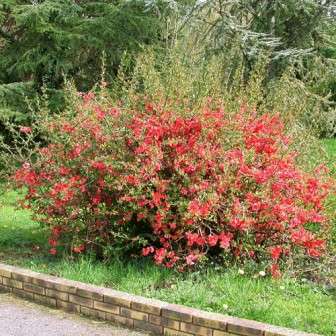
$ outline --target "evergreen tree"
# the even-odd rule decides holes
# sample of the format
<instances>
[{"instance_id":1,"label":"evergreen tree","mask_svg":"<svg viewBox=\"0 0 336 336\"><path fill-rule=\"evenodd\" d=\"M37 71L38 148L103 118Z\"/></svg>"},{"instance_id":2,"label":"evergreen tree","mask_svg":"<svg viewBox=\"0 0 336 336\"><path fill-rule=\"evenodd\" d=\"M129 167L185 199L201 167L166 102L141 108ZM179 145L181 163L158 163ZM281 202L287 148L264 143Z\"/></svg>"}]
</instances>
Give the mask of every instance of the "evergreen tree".
<instances>
[{"instance_id":1,"label":"evergreen tree","mask_svg":"<svg viewBox=\"0 0 336 336\"><path fill-rule=\"evenodd\" d=\"M146 10L144 1L105 0L2 0L0 6L0 116L16 115L20 110L24 113L23 102L26 95L30 96L35 93L39 93L43 85L47 88L51 98L51 106L56 108L60 102L59 98L63 83L65 77L73 79L80 90L84 91L89 89L100 78L103 54L105 59L106 80L111 81L115 74L122 56L125 51L132 55L139 51L142 45L157 42L160 37L160 21L155 12Z\"/></svg>"}]
</instances>

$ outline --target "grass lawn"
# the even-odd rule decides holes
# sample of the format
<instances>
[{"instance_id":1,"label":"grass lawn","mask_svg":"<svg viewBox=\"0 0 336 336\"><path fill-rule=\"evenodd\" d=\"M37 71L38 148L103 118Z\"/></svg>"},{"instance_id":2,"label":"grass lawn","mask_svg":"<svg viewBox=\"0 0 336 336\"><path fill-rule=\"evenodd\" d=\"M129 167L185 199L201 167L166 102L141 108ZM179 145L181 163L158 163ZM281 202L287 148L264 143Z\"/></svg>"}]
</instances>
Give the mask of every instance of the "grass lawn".
<instances>
[{"instance_id":1,"label":"grass lawn","mask_svg":"<svg viewBox=\"0 0 336 336\"><path fill-rule=\"evenodd\" d=\"M37 271L49 273L71 279L115 288L124 291L203 309L274 324L329 336L336 335L336 293L316 284L291 279L286 277L278 281L267 278L255 278L245 275L240 275L236 268L225 270L211 270L189 274L176 274L175 272L160 268L145 262L131 262L124 264L117 262L107 264L96 262L87 257L74 261L69 258L59 259L44 254L43 249L45 242L45 234L38 224L31 219L31 215L28 211L15 209L17 194L13 192L8 192L0 196L0 261L27 267ZM336 141L326 139L323 143L330 156L330 167L336 175L334 165L336 158ZM41 251L35 248L41 246Z\"/></svg>"}]
</instances>

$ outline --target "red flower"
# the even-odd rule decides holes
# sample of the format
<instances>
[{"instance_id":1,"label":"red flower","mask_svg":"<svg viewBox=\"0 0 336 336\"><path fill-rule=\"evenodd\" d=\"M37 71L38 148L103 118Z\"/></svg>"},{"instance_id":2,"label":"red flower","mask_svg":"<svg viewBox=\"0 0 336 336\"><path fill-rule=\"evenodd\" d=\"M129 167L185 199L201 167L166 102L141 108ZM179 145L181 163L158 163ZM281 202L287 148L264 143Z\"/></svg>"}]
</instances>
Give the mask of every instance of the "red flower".
<instances>
[{"instance_id":1,"label":"red flower","mask_svg":"<svg viewBox=\"0 0 336 336\"><path fill-rule=\"evenodd\" d=\"M57 253L57 252L56 248L51 248L49 251L50 254L52 255L56 255Z\"/></svg>"},{"instance_id":2,"label":"red flower","mask_svg":"<svg viewBox=\"0 0 336 336\"><path fill-rule=\"evenodd\" d=\"M132 175L128 175L124 177L125 181L131 185L134 185L135 186L139 184L139 179L136 177Z\"/></svg>"},{"instance_id":3,"label":"red flower","mask_svg":"<svg viewBox=\"0 0 336 336\"><path fill-rule=\"evenodd\" d=\"M39 181L39 178L36 172L32 170L29 169L30 166L29 166L25 163L23 167L22 168L17 170L14 176L15 181L19 183L23 184L27 186L32 187L37 185Z\"/></svg>"},{"instance_id":4,"label":"red flower","mask_svg":"<svg viewBox=\"0 0 336 336\"><path fill-rule=\"evenodd\" d=\"M228 249L230 247L230 243L232 239L232 234L230 233L220 233L219 235L220 247L224 249Z\"/></svg>"},{"instance_id":5,"label":"red flower","mask_svg":"<svg viewBox=\"0 0 336 336\"><path fill-rule=\"evenodd\" d=\"M85 250L85 246L82 244L78 246L76 246L73 248L73 252L78 253L78 254L83 252Z\"/></svg>"},{"instance_id":6,"label":"red flower","mask_svg":"<svg viewBox=\"0 0 336 336\"><path fill-rule=\"evenodd\" d=\"M280 269L278 264L272 264L270 268L271 274L273 278L278 279L282 276L281 275Z\"/></svg>"},{"instance_id":7,"label":"red flower","mask_svg":"<svg viewBox=\"0 0 336 336\"><path fill-rule=\"evenodd\" d=\"M120 110L117 108L110 108L112 109L108 110L108 114L114 117L118 117L120 114Z\"/></svg>"},{"instance_id":8,"label":"red flower","mask_svg":"<svg viewBox=\"0 0 336 336\"><path fill-rule=\"evenodd\" d=\"M153 192L152 197L153 201L155 206L160 206L161 204L161 200L164 200L166 197L167 196L159 192Z\"/></svg>"},{"instance_id":9,"label":"red flower","mask_svg":"<svg viewBox=\"0 0 336 336\"><path fill-rule=\"evenodd\" d=\"M62 126L62 131L64 131L64 132L69 134L73 132L75 129L75 127L68 123L64 123Z\"/></svg>"},{"instance_id":10,"label":"red flower","mask_svg":"<svg viewBox=\"0 0 336 336\"><path fill-rule=\"evenodd\" d=\"M209 246L213 247L217 245L218 240L218 236L216 235L210 235L209 237L208 235L208 240Z\"/></svg>"},{"instance_id":11,"label":"red flower","mask_svg":"<svg viewBox=\"0 0 336 336\"><path fill-rule=\"evenodd\" d=\"M198 240L199 235L196 233L187 232L186 235L187 240L187 244L188 246L192 246L197 243L197 238Z\"/></svg>"},{"instance_id":12,"label":"red flower","mask_svg":"<svg viewBox=\"0 0 336 336\"><path fill-rule=\"evenodd\" d=\"M230 226L235 229L238 230L245 230L247 227L247 223L243 220L240 219L236 217L235 219L234 217L234 219L230 221Z\"/></svg>"},{"instance_id":13,"label":"red flower","mask_svg":"<svg viewBox=\"0 0 336 336\"><path fill-rule=\"evenodd\" d=\"M201 203L201 202L197 200L194 200L189 203L188 210L190 213L196 216L200 216L205 217L209 215L211 207L209 202Z\"/></svg>"},{"instance_id":14,"label":"red flower","mask_svg":"<svg viewBox=\"0 0 336 336\"><path fill-rule=\"evenodd\" d=\"M197 261L199 257L197 255L193 254L189 254L185 259L186 260L186 264L190 266L194 265L196 261Z\"/></svg>"},{"instance_id":15,"label":"red flower","mask_svg":"<svg viewBox=\"0 0 336 336\"><path fill-rule=\"evenodd\" d=\"M28 134L32 132L32 128L30 127L25 126L21 126L19 129L20 132L26 134Z\"/></svg>"},{"instance_id":16,"label":"red flower","mask_svg":"<svg viewBox=\"0 0 336 336\"><path fill-rule=\"evenodd\" d=\"M51 232L54 237L58 237L61 233L62 232L62 228L58 226L56 226L52 228Z\"/></svg>"},{"instance_id":17,"label":"red flower","mask_svg":"<svg viewBox=\"0 0 336 336\"><path fill-rule=\"evenodd\" d=\"M145 106L146 111L148 112L152 112L154 109L154 108L153 104L149 103L146 103Z\"/></svg>"},{"instance_id":18,"label":"red flower","mask_svg":"<svg viewBox=\"0 0 336 336\"><path fill-rule=\"evenodd\" d=\"M160 249L156 249L155 252L154 259L157 264L162 264L163 261L166 255L166 251L167 252L165 248L158 248Z\"/></svg>"},{"instance_id":19,"label":"red flower","mask_svg":"<svg viewBox=\"0 0 336 336\"><path fill-rule=\"evenodd\" d=\"M282 247L280 246L274 246L276 247L271 247L270 250L271 256L273 260L278 260L281 255L283 251Z\"/></svg>"},{"instance_id":20,"label":"red flower","mask_svg":"<svg viewBox=\"0 0 336 336\"><path fill-rule=\"evenodd\" d=\"M63 167L60 167L59 171L62 176L68 176L66 175L70 174L71 170L70 168L62 166Z\"/></svg>"},{"instance_id":21,"label":"red flower","mask_svg":"<svg viewBox=\"0 0 336 336\"><path fill-rule=\"evenodd\" d=\"M103 120L105 118L106 114L106 112L102 110L99 106L96 106L94 109L95 112L98 119L99 120Z\"/></svg>"},{"instance_id":22,"label":"red flower","mask_svg":"<svg viewBox=\"0 0 336 336\"><path fill-rule=\"evenodd\" d=\"M148 256L150 254L154 253L154 251L155 251L153 246L149 246L142 249L142 255L144 256Z\"/></svg>"},{"instance_id":23,"label":"red flower","mask_svg":"<svg viewBox=\"0 0 336 336\"><path fill-rule=\"evenodd\" d=\"M54 239L50 238L48 241L50 246L52 247L56 247L57 245L57 241Z\"/></svg>"},{"instance_id":24,"label":"red flower","mask_svg":"<svg viewBox=\"0 0 336 336\"><path fill-rule=\"evenodd\" d=\"M96 205L100 204L102 199L101 200L101 195L99 194L94 195L91 199L91 201L92 205Z\"/></svg>"},{"instance_id":25,"label":"red flower","mask_svg":"<svg viewBox=\"0 0 336 336\"><path fill-rule=\"evenodd\" d=\"M104 162L100 161L96 161L92 163L91 166L93 168L97 170L102 171L106 170L106 164Z\"/></svg>"}]
</instances>

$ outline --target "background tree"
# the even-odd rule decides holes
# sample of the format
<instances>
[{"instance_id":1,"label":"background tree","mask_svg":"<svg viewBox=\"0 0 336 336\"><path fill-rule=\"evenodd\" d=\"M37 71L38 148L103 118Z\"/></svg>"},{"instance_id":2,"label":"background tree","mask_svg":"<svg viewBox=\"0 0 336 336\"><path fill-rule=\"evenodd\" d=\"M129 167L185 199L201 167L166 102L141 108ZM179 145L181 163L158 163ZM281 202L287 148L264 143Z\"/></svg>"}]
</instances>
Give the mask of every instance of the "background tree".
<instances>
[{"instance_id":1,"label":"background tree","mask_svg":"<svg viewBox=\"0 0 336 336\"><path fill-rule=\"evenodd\" d=\"M35 93L41 93L41 87L45 86L50 97L50 106L53 110L62 109L62 96L61 91L65 77L73 79L79 90L85 91L91 88L93 84L97 82L101 73L103 53L105 56L106 80L111 82L116 72L122 55L126 51L132 56L140 50L142 44L150 44L159 40L161 32L159 18L154 11L147 11L143 1L89 0L80 0L76 1L68 0L3 0L0 5L0 116L18 116L18 112L22 112L20 117L26 118L24 104L25 96L31 96Z\"/></svg>"}]
</instances>

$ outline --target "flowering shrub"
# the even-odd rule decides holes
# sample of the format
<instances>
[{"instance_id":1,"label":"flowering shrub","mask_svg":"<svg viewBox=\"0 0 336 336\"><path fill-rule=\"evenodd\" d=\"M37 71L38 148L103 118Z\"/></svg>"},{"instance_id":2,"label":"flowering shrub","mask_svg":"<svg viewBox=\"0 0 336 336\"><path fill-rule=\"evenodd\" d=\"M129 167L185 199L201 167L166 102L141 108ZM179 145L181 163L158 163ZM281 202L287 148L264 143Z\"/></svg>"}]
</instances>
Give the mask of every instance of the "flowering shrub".
<instances>
[{"instance_id":1,"label":"flowering shrub","mask_svg":"<svg viewBox=\"0 0 336 336\"><path fill-rule=\"evenodd\" d=\"M18 183L28 187L27 201L44 223L50 226L50 253L55 254L62 248L69 247L76 254L93 248L108 255L114 253L136 253L152 257L155 263L182 270L213 257L267 262L273 277L279 276L281 264L294 254L301 253L316 259L325 251L325 240L321 238L328 227L328 221L324 214L323 203L329 193L331 184L323 167L319 167L312 173L307 173L296 165L296 154L290 148L290 139L286 137L281 120L276 116L250 114L244 107L235 115L228 114L218 103L209 100L197 111L173 112L165 105L139 101L136 111L121 107L109 108L96 104L93 95L84 95L82 105L71 115L56 119L47 126L57 137L48 147L42 149L34 168L25 163L16 173L15 178Z\"/></svg>"}]
</instances>

